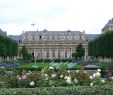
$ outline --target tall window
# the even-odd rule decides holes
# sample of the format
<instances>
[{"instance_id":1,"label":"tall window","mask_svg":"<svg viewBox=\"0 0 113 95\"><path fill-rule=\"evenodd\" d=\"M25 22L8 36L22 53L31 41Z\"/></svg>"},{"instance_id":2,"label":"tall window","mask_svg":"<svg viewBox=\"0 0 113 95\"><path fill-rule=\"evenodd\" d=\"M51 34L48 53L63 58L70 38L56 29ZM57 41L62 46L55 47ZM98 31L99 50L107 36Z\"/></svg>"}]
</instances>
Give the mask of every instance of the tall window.
<instances>
[{"instance_id":1,"label":"tall window","mask_svg":"<svg viewBox=\"0 0 113 95\"><path fill-rule=\"evenodd\" d=\"M65 51L65 58L67 58L67 51Z\"/></svg>"},{"instance_id":2,"label":"tall window","mask_svg":"<svg viewBox=\"0 0 113 95\"><path fill-rule=\"evenodd\" d=\"M46 53L46 58L49 58L49 54L50 55L48 50Z\"/></svg>"},{"instance_id":3,"label":"tall window","mask_svg":"<svg viewBox=\"0 0 113 95\"><path fill-rule=\"evenodd\" d=\"M40 35L39 38L40 39L43 37Z\"/></svg>"},{"instance_id":4,"label":"tall window","mask_svg":"<svg viewBox=\"0 0 113 95\"><path fill-rule=\"evenodd\" d=\"M54 59L55 55L55 51L52 51L52 56Z\"/></svg>"},{"instance_id":5,"label":"tall window","mask_svg":"<svg viewBox=\"0 0 113 95\"><path fill-rule=\"evenodd\" d=\"M58 58L60 58L60 50L58 53Z\"/></svg>"}]
</instances>

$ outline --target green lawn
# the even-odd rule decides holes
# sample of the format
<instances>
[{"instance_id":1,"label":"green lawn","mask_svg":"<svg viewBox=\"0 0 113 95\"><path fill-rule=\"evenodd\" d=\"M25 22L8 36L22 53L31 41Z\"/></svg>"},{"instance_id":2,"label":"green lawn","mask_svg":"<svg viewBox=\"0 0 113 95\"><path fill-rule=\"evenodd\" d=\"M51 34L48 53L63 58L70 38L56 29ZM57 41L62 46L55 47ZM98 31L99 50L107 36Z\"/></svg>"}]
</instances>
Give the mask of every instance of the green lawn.
<instances>
[{"instance_id":1,"label":"green lawn","mask_svg":"<svg viewBox=\"0 0 113 95\"><path fill-rule=\"evenodd\" d=\"M37 62L35 63L36 62L28 64L22 65L18 68L23 68L27 69L32 68L46 68L51 66L57 68L64 68L62 69L70 68L68 69L73 68L82 68L82 66L74 64L75 63L67 62Z\"/></svg>"}]
</instances>

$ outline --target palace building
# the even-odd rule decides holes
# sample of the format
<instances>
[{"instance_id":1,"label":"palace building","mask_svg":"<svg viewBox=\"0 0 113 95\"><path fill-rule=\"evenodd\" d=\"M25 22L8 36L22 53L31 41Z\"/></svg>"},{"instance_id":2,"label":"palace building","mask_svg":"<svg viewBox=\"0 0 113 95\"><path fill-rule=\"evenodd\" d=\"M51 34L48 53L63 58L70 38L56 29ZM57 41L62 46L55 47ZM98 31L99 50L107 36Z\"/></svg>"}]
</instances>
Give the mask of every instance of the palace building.
<instances>
[{"instance_id":1,"label":"palace building","mask_svg":"<svg viewBox=\"0 0 113 95\"><path fill-rule=\"evenodd\" d=\"M102 31L103 33L110 30L113 30L113 18L111 19L110 19L106 25L102 28Z\"/></svg>"},{"instance_id":2,"label":"palace building","mask_svg":"<svg viewBox=\"0 0 113 95\"><path fill-rule=\"evenodd\" d=\"M52 59L50 60L57 59L68 59L72 58L72 52L73 54L76 50L77 45L80 43L82 44L85 50L85 56L89 55L88 54L88 41L85 33L84 32L76 31L69 31L71 30L63 31L50 31L46 30L40 31L36 30L38 31L26 31L22 33L21 37L21 41L19 45L19 49L23 48L22 47L22 46L26 46L27 49L29 53L30 53L36 57L36 59Z\"/></svg>"}]
</instances>

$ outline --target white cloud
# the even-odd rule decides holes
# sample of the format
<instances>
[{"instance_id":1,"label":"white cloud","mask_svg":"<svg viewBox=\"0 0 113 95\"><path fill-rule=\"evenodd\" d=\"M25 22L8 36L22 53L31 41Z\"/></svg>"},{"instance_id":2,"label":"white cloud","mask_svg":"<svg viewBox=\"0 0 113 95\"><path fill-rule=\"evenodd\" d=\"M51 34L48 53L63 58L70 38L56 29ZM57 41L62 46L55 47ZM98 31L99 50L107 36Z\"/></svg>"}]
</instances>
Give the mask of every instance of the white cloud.
<instances>
[{"instance_id":1,"label":"white cloud","mask_svg":"<svg viewBox=\"0 0 113 95\"><path fill-rule=\"evenodd\" d=\"M111 0L1 0L0 3L0 24L0 28L7 31L9 35L10 34L21 34L23 30L27 30L36 29L42 30L42 29L46 28L49 30L68 30L66 29L75 30L81 30L79 31L85 30L87 34L88 33L101 33L101 28L106 24L108 20L112 18L113 16L112 12L113 6L112 7L113 1ZM31 28L30 24L35 22L36 24L36 26Z\"/></svg>"}]
</instances>

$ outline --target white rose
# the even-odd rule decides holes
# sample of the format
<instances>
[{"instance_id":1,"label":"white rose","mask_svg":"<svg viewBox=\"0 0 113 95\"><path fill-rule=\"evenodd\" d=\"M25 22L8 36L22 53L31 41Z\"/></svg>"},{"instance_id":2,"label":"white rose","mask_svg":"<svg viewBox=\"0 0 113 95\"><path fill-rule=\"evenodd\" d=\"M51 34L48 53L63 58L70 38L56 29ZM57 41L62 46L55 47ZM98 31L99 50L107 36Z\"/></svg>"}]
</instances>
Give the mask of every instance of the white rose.
<instances>
[{"instance_id":1,"label":"white rose","mask_svg":"<svg viewBox=\"0 0 113 95\"><path fill-rule=\"evenodd\" d=\"M96 74L93 74L93 78L97 77L96 76Z\"/></svg>"},{"instance_id":2,"label":"white rose","mask_svg":"<svg viewBox=\"0 0 113 95\"><path fill-rule=\"evenodd\" d=\"M64 79L67 79L67 76L65 76Z\"/></svg>"},{"instance_id":3,"label":"white rose","mask_svg":"<svg viewBox=\"0 0 113 95\"><path fill-rule=\"evenodd\" d=\"M110 78L113 80L113 77Z\"/></svg>"},{"instance_id":4,"label":"white rose","mask_svg":"<svg viewBox=\"0 0 113 95\"><path fill-rule=\"evenodd\" d=\"M33 81L31 81L30 84L32 86L36 83Z\"/></svg>"},{"instance_id":5,"label":"white rose","mask_svg":"<svg viewBox=\"0 0 113 95\"><path fill-rule=\"evenodd\" d=\"M70 70L67 70L67 73L70 73Z\"/></svg>"},{"instance_id":6,"label":"white rose","mask_svg":"<svg viewBox=\"0 0 113 95\"><path fill-rule=\"evenodd\" d=\"M49 66L49 69L53 69L55 68L51 66L50 68Z\"/></svg>"},{"instance_id":7,"label":"white rose","mask_svg":"<svg viewBox=\"0 0 113 95\"><path fill-rule=\"evenodd\" d=\"M101 74L98 72L96 73L96 77L100 77Z\"/></svg>"},{"instance_id":8,"label":"white rose","mask_svg":"<svg viewBox=\"0 0 113 95\"><path fill-rule=\"evenodd\" d=\"M68 80L71 80L71 77L67 77Z\"/></svg>"},{"instance_id":9,"label":"white rose","mask_svg":"<svg viewBox=\"0 0 113 95\"><path fill-rule=\"evenodd\" d=\"M54 78L56 77L56 74L52 74L51 77Z\"/></svg>"},{"instance_id":10,"label":"white rose","mask_svg":"<svg viewBox=\"0 0 113 95\"><path fill-rule=\"evenodd\" d=\"M105 80L101 80L102 83L105 83Z\"/></svg>"},{"instance_id":11,"label":"white rose","mask_svg":"<svg viewBox=\"0 0 113 95\"><path fill-rule=\"evenodd\" d=\"M48 74L45 74L45 77L48 77Z\"/></svg>"},{"instance_id":12,"label":"white rose","mask_svg":"<svg viewBox=\"0 0 113 95\"><path fill-rule=\"evenodd\" d=\"M93 74L93 78L100 77L101 74L98 72Z\"/></svg>"},{"instance_id":13,"label":"white rose","mask_svg":"<svg viewBox=\"0 0 113 95\"><path fill-rule=\"evenodd\" d=\"M78 83L78 81L75 77L74 82L77 83Z\"/></svg>"},{"instance_id":14,"label":"white rose","mask_svg":"<svg viewBox=\"0 0 113 95\"><path fill-rule=\"evenodd\" d=\"M101 72L101 69L97 69L98 72Z\"/></svg>"},{"instance_id":15,"label":"white rose","mask_svg":"<svg viewBox=\"0 0 113 95\"><path fill-rule=\"evenodd\" d=\"M60 78L63 78L63 75L60 75Z\"/></svg>"},{"instance_id":16,"label":"white rose","mask_svg":"<svg viewBox=\"0 0 113 95\"><path fill-rule=\"evenodd\" d=\"M72 83L70 79L68 79L67 78L66 83L71 84Z\"/></svg>"},{"instance_id":17,"label":"white rose","mask_svg":"<svg viewBox=\"0 0 113 95\"><path fill-rule=\"evenodd\" d=\"M80 72L78 71L80 70L76 70L76 73Z\"/></svg>"},{"instance_id":18,"label":"white rose","mask_svg":"<svg viewBox=\"0 0 113 95\"><path fill-rule=\"evenodd\" d=\"M92 83L90 83L91 88L94 84Z\"/></svg>"},{"instance_id":19,"label":"white rose","mask_svg":"<svg viewBox=\"0 0 113 95\"><path fill-rule=\"evenodd\" d=\"M90 79L93 79L93 76L89 76Z\"/></svg>"}]
</instances>

